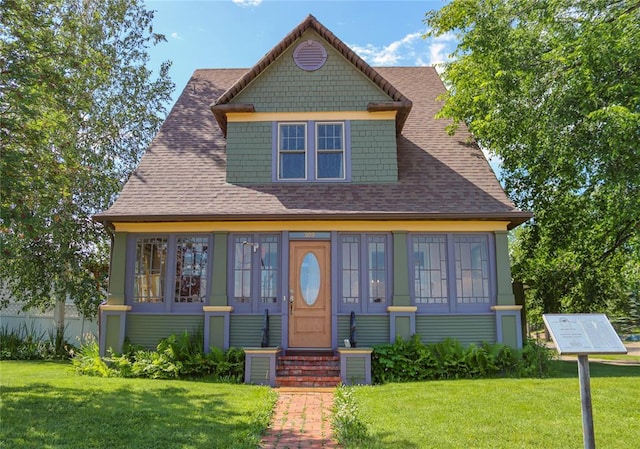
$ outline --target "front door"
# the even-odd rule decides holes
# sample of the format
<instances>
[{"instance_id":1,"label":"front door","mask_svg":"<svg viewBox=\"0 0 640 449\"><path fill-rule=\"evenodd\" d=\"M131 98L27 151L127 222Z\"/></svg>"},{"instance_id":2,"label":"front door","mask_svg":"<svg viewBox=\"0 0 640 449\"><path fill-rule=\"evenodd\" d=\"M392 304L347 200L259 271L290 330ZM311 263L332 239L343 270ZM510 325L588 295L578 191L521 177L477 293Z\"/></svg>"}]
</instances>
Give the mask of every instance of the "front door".
<instances>
[{"instance_id":1,"label":"front door","mask_svg":"<svg viewBox=\"0 0 640 449\"><path fill-rule=\"evenodd\" d=\"M330 241L290 241L289 302L289 348L331 348L331 291L330 268Z\"/></svg>"}]
</instances>

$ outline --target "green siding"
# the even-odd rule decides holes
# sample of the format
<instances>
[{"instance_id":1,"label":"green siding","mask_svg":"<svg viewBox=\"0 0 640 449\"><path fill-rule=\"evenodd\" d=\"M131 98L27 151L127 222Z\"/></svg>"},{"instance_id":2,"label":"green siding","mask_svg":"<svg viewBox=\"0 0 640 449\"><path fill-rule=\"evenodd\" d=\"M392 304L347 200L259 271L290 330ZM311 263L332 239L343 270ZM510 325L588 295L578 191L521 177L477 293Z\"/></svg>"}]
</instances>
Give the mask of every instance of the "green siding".
<instances>
[{"instance_id":1,"label":"green siding","mask_svg":"<svg viewBox=\"0 0 640 449\"><path fill-rule=\"evenodd\" d=\"M351 124L351 178L353 183L382 183L397 182L398 178L395 120L375 121L353 120Z\"/></svg>"},{"instance_id":2,"label":"green siding","mask_svg":"<svg viewBox=\"0 0 640 449\"><path fill-rule=\"evenodd\" d=\"M411 337L411 318L407 316L395 316L395 334L400 337L406 340Z\"/></svg>"},{"instance_id":3,"label":"green siding","mask_svg":"<svg viewBox=\"0 0 640 449\"><path fill-rule=\"evenodd\" d=\"M253 103L257 112L299 112L328 111L365 111L369 102L390 101L391 98L314 32L310 30L303 34L299 40L295 42L275 61L269 66L249 85L233 99L232 103ZM293 53L298 43L311 39L321 42L327 51L327 61L320 69L310 72L302 70L295 65Z\"/></svg>"},{"instance_id":4,"label":"green siding","mask_svg":"<svg viewBox=\"0 0 640 449\"><path fill-rule=\"evenodd\" d=\"M394 306L407 306L411 305L411 298L409 292L409 275L407 247L407 233L397 231L393 233L393 281L394 293L392 302Z\"/></svg>"},{"instance_id":5,"label":"green siding","mask_svg":"<svg viewBox=\"0 0 640 449\"><path fill-rule=\"evenodd\" d=\"M365 370L366 366L365 359L364 357L348 357L346 360L346 381L349 385L360 384L364 384L366 380Z\"/></svg>"},{"instance_id":6,"label":"green siding","mask_svg":"<svg viewBox=\"0 0 640 449\"><path fill-rule=\"evenodd\" d=\"M210 346L215 347L222 349L224 348L225 334L225 325L224 327L225 320L225 316L210 316L209 342Z\"/></svg>"},{"instance_id":7,"label":"green siding","mask_svg":"<svg viewBox=\"0 0 640 449\"><path fill-rule=\"evenodd\" d=\"M251 83L233 99L232 103L252 103L257 112L343 112L366 111L368 103L391 101L390 97L313 31L309 30L280 57L269 66ZM353 120L351 124L351 183L388 183L397 182L398 176L395 120ZM227 136L227 181L236 184L270 183L272 179L273 128L271 122L229 122ZM328 53L327 61L322 68L309 72L302 70L295 65L293 53L297 44L312 38L323 43Z\"/></svg>"},{"instance_id":8,"label":"green siding","mask_svg":"<svg viewBox=\"0 0 640 449\"><path fill-rule=\"evenodd\" d=\"M512 315L505 315L501 317L502 333L502 343L510 346L514 348L518 348L517 329L517 324L516 317Z\"/></svg>"},{"instance_id":9,"label":"green siding","mask_svg":"<svg viewBox=\"0 0 640 449\"><path fill-rule=\"evenodd\" d=\"M495 238L496 265L497 271L497 305L515 305L515 298L512 287L511 282L510 261L508 249L508 237L506 231L495 231Z\"/></svg>"},{"instance_id":10,"label":"green siding","mask_svg":"<svg viewBox=\"0 0 640 449\"><path fill-rule=\"evenodd\" d=\"M111 349L116 352L121 352L122 348L120 346L120 325L121 315L110 315L112 314L106 316L106 327L105 346L106 350Z\"/></svg>"},{"instance_id":11,"label":"green siding","mask_svg":"<svg viewBox=\"0 0 640 449\"><path fill-rule=\"evenodd\" d=\"M117 232L114 237L112 249L109 279L109 286L108 305L121 305L125 303L125 288L126 266L127 238L127 233Z\"/></svg>"},{"instance_id":12,"label":"green siding","mask_svg":"<svg viewBox=\"0 0 640 449\"><path fill-rule=\"evenodd\" d=\"M485 342L495 343L497 338L496 334L495 315L470 315L422 316L418 315L416 318L416 332L425 343L432 343L441 341L448 337L458 339L462 344L480 343Z\"/></svg>"},{"instance_id":13,"label":"green siding","mask_svg":"<svg viewBox=\"0 0 640 449\"><path fill-rule=\"evenodd\" d=\"M190 333L202 333L204 329L203 315L157 315L135 314L127 314L125 337L134 345L139 345L151 349L155 349L160 340L174 334L180 334L186 331Z\"/></svg>"},{"instance_id":14,"label":"green siding","mask_svg":"<svg viewBox=\"0 0 640 449\"><path fill-rule=\"evenodd\" d=\"M262 339L263 315L234 315L232 314L230 318L230 346L237 347L260 347ZM270 342L269 346L274 347L282 346L281 339L282 322L281 316L269 315L269 326Z\"/></svg>"},{"instance_id":15,"label":"green siding","mask_svg":"<svg viewBox=\"0 0 640 449\"><path fill-rule=\"evenodd\" d=\"M385 315L381 316L375 315L356 315L356 334L358 347L368 347L379 344L388 343L390 330L389 325L389 316ZM341 315L338 318L338 346L344 346L344 339L349 339L350 321L350 317Z\"/></svg>"},{"instance_id":16,"label":"green siding","mask_svg":"<svg viewBox=\"0 0 640 449\"><path fill-rule=\"evenodd\" d=\"M250 383L261 384L268 384L270 380L270 357L266 356L256 356L254 355L251 359Z\"/></svg>"},{"instance_id":17,"label":"green siding","mask_svg":"<svg viewBox=\"0 0 640 449\"><path fill-rule=\"evenodd\" d=\"M227 306L227 291L226 287L227 283L227 233L215 233L214 236L213 273L212 278L212 290L209 302L211 305L218 306Z\"/></svg>"},{"instance_id":18,"label":"green siding","mask_svg":"<svg viewBox=\"0 0 640 449\"><path fill-rule=\"evenodd\" d=\"M272 122L232 122L228 124L227 143L227 182L240 184L261 183L270 183L272 179Z\"/></svg>"}]
</instances>

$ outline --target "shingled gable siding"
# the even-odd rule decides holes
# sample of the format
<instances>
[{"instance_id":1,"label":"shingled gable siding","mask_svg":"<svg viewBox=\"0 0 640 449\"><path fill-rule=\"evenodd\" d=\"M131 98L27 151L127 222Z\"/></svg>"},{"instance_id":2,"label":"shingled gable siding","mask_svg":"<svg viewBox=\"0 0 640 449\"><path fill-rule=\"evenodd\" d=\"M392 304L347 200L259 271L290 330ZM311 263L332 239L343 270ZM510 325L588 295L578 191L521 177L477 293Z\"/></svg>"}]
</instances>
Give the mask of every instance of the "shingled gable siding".
<instances>
[{"instance_id":1,"label":"shingled gable siding","mask_svg":"<svg viewBox=\"0 0 640 449\"><path fill-rule=\"evenodd\" d=\"M313 31L309 30L249 85L233 99L232 103L250 103L254 105L256 112L302 112L325 111L366 111L369 102L377 102L392 101L389 97ZM305 71L296 66L292 55L298 43L310 39L320 41L329 54L323 67L314 71Z\"/></svg>"},{"instance_id":2,"label":"shingled gable siding","mask_svg":"<svg viewBox=\"0 0 640 449\"><path fill-rule=\"evenodd\" d=\"M367 121L353 120L351 124L351 179L353 183L381 183L398 182L397 151L394 121Z\"/></svg>"},{"instance_id":3,"label":"shingled gable siding","mask_svg":"<svg viewBox=\"0 0 640 449\"><path fill-rule=\"evenodd\" d=\"M252 103L257 112L307 112L366 111L368 102L389 101L389 97L331 47L312 31L308 31L301 40L315 39L322 42L328 53L327 63L317 71L307 72L297 67L293 59L293 50L297 43L270 66L252 83L234 99L233 103ZM394 120L376 121L353 120L351 124L351 183L375 183L397 182L397 153ZM239 184L268 183L272 180L272 160L273 134L271 122L229 122L227 137L227 182Z\"/></svg>"},{"instance_id":4,"label":"shingled gable siding","mask_svg":"<svg viewBox=\"0 0 640 449\"><path fill-rule=\"evenodd\" d=\"M227 182L237 184L270 183L272 179L272 126L270 122L229 122L228 126L227 141Z\"/></svg>"}]
</instances>

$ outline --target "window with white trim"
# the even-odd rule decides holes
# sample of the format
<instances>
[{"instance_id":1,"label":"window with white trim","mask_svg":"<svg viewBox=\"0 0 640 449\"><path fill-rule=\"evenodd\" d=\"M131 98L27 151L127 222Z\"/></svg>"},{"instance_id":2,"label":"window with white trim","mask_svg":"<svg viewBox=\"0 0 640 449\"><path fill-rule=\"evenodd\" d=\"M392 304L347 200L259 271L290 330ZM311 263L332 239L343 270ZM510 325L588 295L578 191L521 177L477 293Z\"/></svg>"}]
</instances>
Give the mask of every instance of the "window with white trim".
<instances>
[{"instance_id":1,"label":"window with white trim","mask_svg":"<svg viewBox=\"0 0 640 449\"><path fill-rule=\"evenodd\" d=\"M490 239L489 234L471 234L467 235L455 234L440 235L436 234L411 235L410 270L412 274L411 291L413 302L421 311L436 313L475 312L488 312L494 302L493 283L495 269L491 261Z\"/></svg>"},{"instance_id":2,"label":"window with white trim","mask_svg":"<svg viewBox=\"0 0 640 449\"><path fill-rule=\"evenodd\" d=\"M350 176L349 146L350 129L349 122L329 122L310 121L306 122L282 122L275 124L274 148L275 172L274 181L320 181L331 182L348 181Z\"/></svg>"},{"instance_id":3,"label":"window with white trim","mask_svg":"<svg viewBox=\"0 0 640 449\"><path fill-rule=\"evenodd\" d=\"M127 272L132 274L127 277L127 298L135 310L145 310L159 312L169 312L177 310L200 310L206 301L211 288L210 281L209 251L212 246L212 236L202 235L131 235L129 243Z\"/></svg>"},{"instance_id":4,"label":"window with white trim","mask_svg":"<svg viewBox=\"0 0 640 449\"><path fill-rule=\"evenodd\" d=\"M339 274L338 278L340 295L339 300L339 312L345 312L384 312L389 301L391 280L389 236L385 234L340 234L338 245Z\"/></svg>"},{"instance_id":5,"label":"window with white trim","mask_svg":"<svg viewBox=\"0 0 640 449\"><path fill-rule=\"evenodd\" d=\"M262 313L266 308L271 312L279 312L281 303L277 300L280 296L280 236L268 234L237 234L230 237L232 259L229 286L230 297L229 304L233 306L235 312L256 313Z\"/></svg>"}]
</instances>

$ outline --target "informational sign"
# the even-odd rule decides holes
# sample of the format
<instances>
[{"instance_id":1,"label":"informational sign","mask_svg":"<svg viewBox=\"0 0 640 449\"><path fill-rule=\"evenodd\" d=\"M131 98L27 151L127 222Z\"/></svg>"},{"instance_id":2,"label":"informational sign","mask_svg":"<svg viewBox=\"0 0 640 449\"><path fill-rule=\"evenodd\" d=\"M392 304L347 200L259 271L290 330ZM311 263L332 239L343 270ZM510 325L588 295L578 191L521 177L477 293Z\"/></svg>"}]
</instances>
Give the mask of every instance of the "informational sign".
<instances>
[{"instance_id":1,"label":"informational sign","mask_svg":"<svg viewBox=\"0 0 640 449\"><path fill-rule=\"evenodd\" d=\"M578 355L578 372L579 378L582 414L584 449L595 449L595 435L593 421L588 354L627 354L626 349L607 318L605 314L543 314L543 320L553 339L560 354Z\"/></svg>"},{"instance_id":2,"label":"informational sign","mask_svg":"<svg viewBox=\"0 0 640 449\"><path fill-rule=\"evenodd\" d=\"M615 354L626 354L627 351L605 314L544 314L543 319L557 347L558 352L562 355Z\"/></svg>"}]
</instances>

